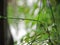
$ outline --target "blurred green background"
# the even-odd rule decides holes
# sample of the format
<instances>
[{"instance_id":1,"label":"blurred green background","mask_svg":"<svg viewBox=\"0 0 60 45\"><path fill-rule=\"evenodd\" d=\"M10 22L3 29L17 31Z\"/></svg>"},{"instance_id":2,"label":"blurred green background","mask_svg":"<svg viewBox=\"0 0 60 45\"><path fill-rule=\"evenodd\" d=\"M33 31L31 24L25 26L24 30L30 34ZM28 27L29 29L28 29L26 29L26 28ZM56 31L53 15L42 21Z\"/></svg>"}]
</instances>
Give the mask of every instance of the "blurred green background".
<instances>
[{"instance_id":1,"label":"blurred green background","mask_svg":"<svg viewBox=\"0 0 60 45\"><path fill-rule=\"evenodd\" d=\"M15 31L16 33L17 31L18 35L19 38L19 34L21 35L23 34L23 31L25 31L25 34L19 39L14 41L15 43L15 45L60 45L60 38L59 40L60 36L60 1L58 0L13 0L15 1L10 1L12 2L8 3L8 20L10 25L13 26L16 31ZM22 33L22 34L19 33L18 33L20 31L19 30L23 30ZM20 28L20 27L24 27L21 29ZM14 35L13 38L15 38Z\"/></svg>"}]
</instances>

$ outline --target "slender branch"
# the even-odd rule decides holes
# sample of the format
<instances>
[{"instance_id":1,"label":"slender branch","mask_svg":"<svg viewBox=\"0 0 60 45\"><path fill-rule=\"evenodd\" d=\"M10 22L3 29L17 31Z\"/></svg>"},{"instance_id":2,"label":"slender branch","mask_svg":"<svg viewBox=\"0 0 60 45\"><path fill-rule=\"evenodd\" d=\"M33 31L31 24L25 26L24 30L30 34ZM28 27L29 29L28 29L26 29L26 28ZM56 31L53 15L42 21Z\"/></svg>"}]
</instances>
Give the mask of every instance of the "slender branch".
<instances>
[{"instance_id":1,"label":"slender branch","mask_svg":"<svg viewBox=\"0 0 60 45\"><path fill-rule=\"evenodd\" d=\"M0 18L9 19L15 19L24 20L35 21L42 23L38 20L30 19L22 18L18 18L8 17L4 17L0 16Z\"/></svg>"}]
</instances>

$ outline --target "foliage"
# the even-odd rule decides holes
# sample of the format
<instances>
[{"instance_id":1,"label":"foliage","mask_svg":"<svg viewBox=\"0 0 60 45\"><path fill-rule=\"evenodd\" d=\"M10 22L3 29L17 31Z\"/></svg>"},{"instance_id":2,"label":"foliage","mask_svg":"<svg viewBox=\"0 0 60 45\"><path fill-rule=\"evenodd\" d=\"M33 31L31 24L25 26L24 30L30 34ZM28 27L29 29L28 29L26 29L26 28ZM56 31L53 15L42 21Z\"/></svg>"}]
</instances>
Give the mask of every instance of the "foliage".
<instances>
[{"instance_id":1,"label":"foliage","mask_svg":"<svg viewBox=\"0 0 60 45\"><path fill-rule=\"evenodd\" d=\"M57 18L59 18L60 19L60 16L59 16L60 13L59 12L60 12L60 4L56 7L57 4L56 4L57 2L55 0L52 1L52 0L50 0L51 1L52 6L50 4L48 4L48 2L47 2L48 0L39 0L37 2L33 3L33 6L31 8L28 5L25 4L25 6L19 6L17 7L18 9L19 14L18 17L16 18L18 21L19 22L19 20L21 20L21 18L20 17L21 17L21 14L25 14L23 15L24 16L22 20L25 22L26 30L27 31L27 34L25 36L23 36L20 42L21 42L21 45L24 45L24 44L28 45L29 44L29 45L43 45L44 44L45 45L45 43L49 45L59 45L60 44L59 37L60 37L60 33L59 33L59 30L60 28L59 28L60 26L59 26L60 21ZM9 6L8 11L10 11L8 12L8 17L14 17L14 15L13 15L12 7L11 6ZM13 20L9 20L9 23L12 24L14 23ZM42 6L38 6L39 1L41 3ZM35 11L38 9L38 11L37 14L35 14L36 12ZM32 28L36 25L36 28L35 29ZM18 20L17 18L19 18ZM30 29L29 31L28 29ZM55 15L57 15L55 16ZM54 21L54 20L56 20ZM54 4L55 3L55 4ZM19 17L20 16L20 17ZM57 26L56 26L57 25ZM58 27L59 26L59 27ZM58 27L58 28L57 28Z\"/></svg>"}]
</instances>

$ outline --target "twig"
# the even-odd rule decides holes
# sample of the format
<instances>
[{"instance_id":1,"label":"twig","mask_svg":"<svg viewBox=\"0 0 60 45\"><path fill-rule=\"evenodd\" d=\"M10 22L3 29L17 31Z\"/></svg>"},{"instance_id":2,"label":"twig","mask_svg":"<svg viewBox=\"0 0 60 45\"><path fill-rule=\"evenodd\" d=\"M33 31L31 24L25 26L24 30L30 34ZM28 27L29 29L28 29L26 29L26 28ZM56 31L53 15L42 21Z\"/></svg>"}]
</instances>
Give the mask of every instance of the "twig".
<instances>
[{"instance_id":1,"label":"twig","mask_svg":"<svg viewBox=\"0 0 60 45\"><path fill-rule=\"evenodd\" d=\"M19 18L7 17L0 17L0 19L15 19L24 20L35 21L42 23L38 20L31 19L23 18Z\"/></svg>"}]
</instances>

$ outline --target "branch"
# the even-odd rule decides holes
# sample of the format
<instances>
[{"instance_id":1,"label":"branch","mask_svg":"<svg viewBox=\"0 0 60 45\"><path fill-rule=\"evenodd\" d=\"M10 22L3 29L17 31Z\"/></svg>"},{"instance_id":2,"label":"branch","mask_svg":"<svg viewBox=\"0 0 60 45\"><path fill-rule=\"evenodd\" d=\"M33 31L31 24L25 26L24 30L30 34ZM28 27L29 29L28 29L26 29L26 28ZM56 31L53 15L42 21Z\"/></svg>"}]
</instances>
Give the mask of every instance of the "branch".
<instances>
[{"instance_id":1,"label":"branch","mask_svg":"<svg viewBox=\"0 0 60 45\"><path fill-rule=\"evenodd\" d=\"M35 21L42 23L40 22L42 21L31 19L21 18L17 18L13 17L15 18L11 17L6 17L0 16L0 20L1 18L4 19L15 19L24 20Z\"/></svg>"}]
</instances>

